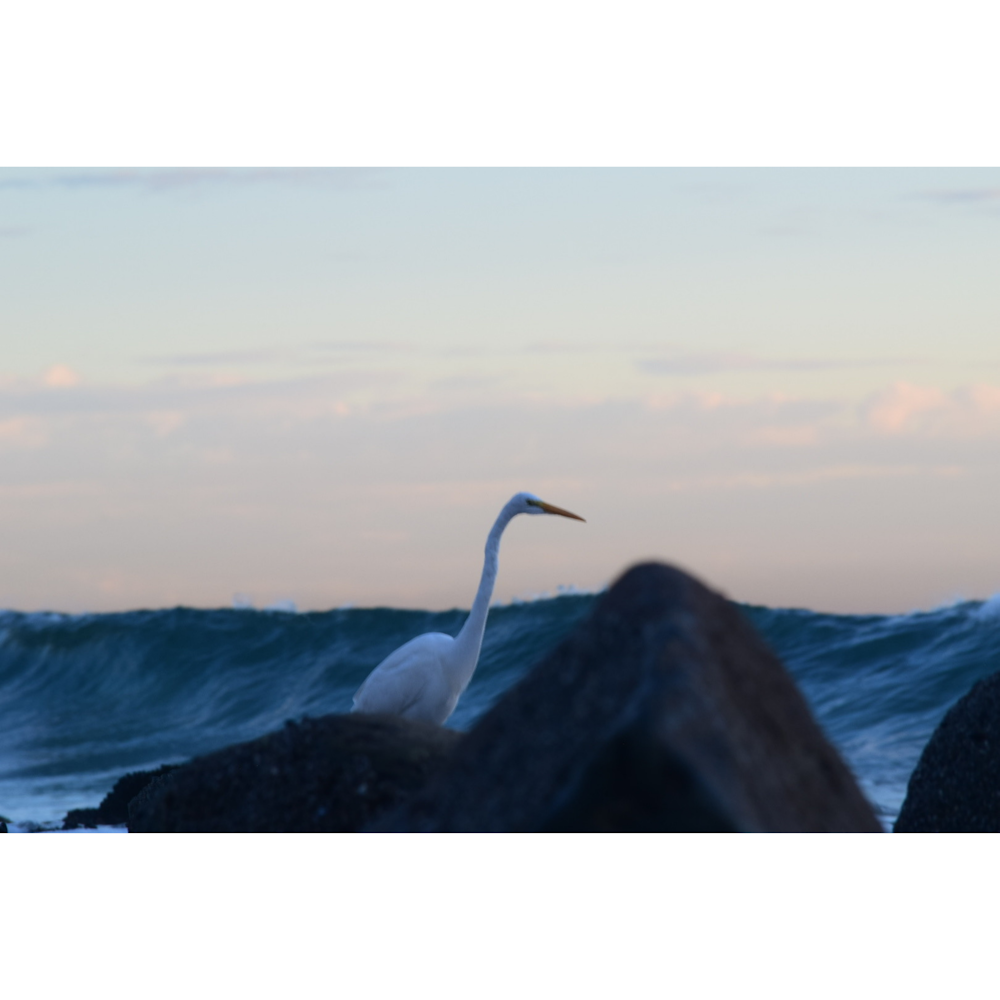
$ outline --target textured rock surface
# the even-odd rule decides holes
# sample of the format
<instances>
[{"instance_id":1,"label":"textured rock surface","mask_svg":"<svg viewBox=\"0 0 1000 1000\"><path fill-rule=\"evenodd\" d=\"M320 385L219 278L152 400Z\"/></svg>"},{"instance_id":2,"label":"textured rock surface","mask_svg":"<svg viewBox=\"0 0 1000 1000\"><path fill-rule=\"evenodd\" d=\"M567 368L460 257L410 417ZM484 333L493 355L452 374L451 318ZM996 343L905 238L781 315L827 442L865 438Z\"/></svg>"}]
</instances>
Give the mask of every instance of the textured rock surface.
<instances>
[{"instance_id":1,"label":"textured rock surface","mask_svg":"<svg viewBox=\"0 0 1000 1000\"><path fill-rule=\"evenodd\" d=\"M978 682L949 711L931 737L909 781L907 795L894 827L894 832L1000 832L1000 672Z\"/></svg>"},{"instance_id":2,"label":"textured rock surface","mask_svg":"<svg viewBox=\"0 0 1000 1000\"><path fill-rule=\"evenodd\" d=\"M283 730L244 744L235 745L194 760L147 787L129 806L129 832L349 832L357 829L422 784L462 738L462 734L442 728L384 716L336 715L287 724Z\"/></svg>"},{"instance_id":3,"label":"textured rock surface","mask_svg":"<svg viewBox=\"0 0 1000 1000\"><path fill-rule=\"evenodd\" d=\"M734 605L679 570L659 564L643 564L628 571L600 601L589 618L480 720L445 766L418 792L368 828L385 831L726 831L881 831L880 825L840 757L821 732L790 676Z\"/></svg>"},{"instance_id":4,"label":"textured rock surface","mask_svg":"<svg viewBox=\"0 0 1000 1000\"><path fill-rule=\"evenodd\" d=\"M128 809L130 801L151 783L175 769L176 765L165 765L155 770L127 773L119 779L97 808L74 809L68 812L63 822L62 829L67 830L82 827L94 828L100 825L126 825L128 821Z\"/></svg>"}]
</instances>

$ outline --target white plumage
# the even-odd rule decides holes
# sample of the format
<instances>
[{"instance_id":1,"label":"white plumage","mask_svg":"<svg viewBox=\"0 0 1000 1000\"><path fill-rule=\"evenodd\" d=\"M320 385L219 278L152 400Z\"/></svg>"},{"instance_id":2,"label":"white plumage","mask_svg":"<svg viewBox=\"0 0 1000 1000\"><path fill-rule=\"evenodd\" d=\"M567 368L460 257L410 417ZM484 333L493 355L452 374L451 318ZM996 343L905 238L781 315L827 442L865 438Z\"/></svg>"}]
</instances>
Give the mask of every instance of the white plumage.
<instances>
[{"instance_id":1,"label":"white plumage","mask_svg":"<svg viewBox=\"0 0 1000 1000\"><path fill-rule=\"evenodd\" d=\"M453 637L442 633L428 633L416 637L394 651L375 667L354 696L354 711L362 713L385 713L442 725L453 712L459 699L471 680L477 664L498 566L498 552L501 535L512 518L519 514L553 514L580 520L584 518L547 503L530 493L517 493L502 509L488 536L480 584L468 618L457 636Z\"/></svg>"}]
</instances>

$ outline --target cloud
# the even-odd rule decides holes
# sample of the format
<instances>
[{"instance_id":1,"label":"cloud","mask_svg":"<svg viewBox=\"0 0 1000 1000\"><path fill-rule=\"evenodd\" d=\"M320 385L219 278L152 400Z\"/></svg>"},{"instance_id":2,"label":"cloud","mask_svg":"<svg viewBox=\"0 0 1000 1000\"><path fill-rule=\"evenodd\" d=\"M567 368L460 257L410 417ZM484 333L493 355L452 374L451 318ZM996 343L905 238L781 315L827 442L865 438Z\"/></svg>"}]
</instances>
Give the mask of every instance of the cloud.
<instances>
[{"instance_id":1,"label":"cloud","mask_svg":"<svg viewBox=\"0 0 1000 1000\"><path fill-rule=\"evenodd\" d=\"M353 371L293 378L256 380L220 373L163 376L141 385L126 385L81 383L73 370L58 366L48 372L45 381L14 379L0 381L0 420L26 416L69 420L101 418L135 420L161 434L166 427L172 435L176 420L157 417L149 421L148 414L183 414L185 427L195 415L241 421L258 419L307 422L333 415L343 417L349 404L350 412L374 408L356 400L358 394L379 398L399 382L399 374L389 371Z\"/></svg>"},{"instance_id":2,"label":"cloud","mask_svg":"<svg viewBox=\"0 0 1000 1000\"><path fill-rule=\"evenodd\" d=\"M963 475L965 471L962 467L954 465L892 464L875 463L825 466L798 471L778 472L749 472L689 477L674 477L667 481L667 492L677 492L718 490L769 489L803 486L826 482L911 477L953 478Z\"/></svg>"},{"instance_id":3,"label":"cloud","mask_svg":"<svg viewBox=\"0 0 1000 1000\"><path fill-rule=\"evenodd\" d=\"M184 422L185 418L184 414L176 411L155 411L145 414L145 421L151 426L158 437L163 438L168 436L181 426Z\"/></svg>"},{"instance_id":4,"label":"cloud","mask_svg":"<svg viewBox=\"0 0 1000 1000\"><path fill-rule=\"evenodd\" d=\"M899 383L877 395L868 407L867 418L870 425L880 431L887 433L897 433L913 423L914 418L930 410L939 409L947 405L945 394L939 388L918 386L907 383Z\"/></svg>"},{"instance_id":5,"label":"cloud","mask_svg":"<svg viewBox=\"0 0 1000 1000\"><path fill-rule=\"evenodd\" d=\"M899 364L906 359L892 358L874 359L772 358L730 353L696 353L640 360L634 363L640 371L661 375L692 376L733 372L762 371L822 371L874 367Z\"/></svg>"},{"instance_id":6,"label":"cloud","mask_svg":"<svg viewBox=\"0 0 1000 1000\"><path fill-rule=\"evenodd\" d=\"M1000 188L970 188L968 189L955 189L924 192L917 196L923 200L946 204L979 204L1000 202Z\"/></svg>"},{"instance_id":7,"label":"cloud","mask_svg":"<svg viewBox=\"0 0 1000 1000\"><path fill-rule=\"evenodd\" d=\"M691 428L698 426L702 434L711 435L716 442L728 441L748 450L804 449L817 447L830 440L852 411L844 400L797 398L775 393L746 397L716 392L688 392L649 395L644 401L646 411L668 413Z\"/></svg>"},{"instance_id":8,"label":"cloud","mask_svg":"<svg viewBox=\"0 0 1000 1000\"><path fill-rule=\"evenodd\" d=\"M972 406L980 413L987 414L1000 410L1000 388L984 384L980 384L961 389L955 394L961 399L967 399Z\"/></svg>"},{"instance_id":9,"label":"cloud","mask_svg":"<svg viewBox=\"0 0 1000 1000\"><path fill-rule=\"evenodd\" d=\"M814 425L800 425L798 426L766 426L751 430L747 436L752 443L775 447L808 447L817 443L819 435L819 428Z\"/></svg>"},{"instance_id":10,"label":"cloud","mask_svg":"<svg viewBox=\"0 0 1000 1000\"><path fill-rule=\"evenodd\" d=\"M398 341L370 340L371 341L354 340L350 341L319 341L308 343L307 347L311 350L338 353L369 352L381 353L379 352L396 353L400 352L413 353L421 352L421 348L415 344Z\"/></svg>"},{"instance_id":11,"label":"cloud","mask_svg":"<svg viewBox=\"0 0 1000 1000\"><path fill-rule=\"evenodd\" d=\"M289 351L274 349L261 349L259 350L245 350L172 355L149 356L138 359L146 364L187 367L192 366L242 365L249 364L271 364L289 359Z\"/></svg>"},{"instance_id":12,"label":"cloud","mask_svg":"<svg viewBox=\"0 0 1000 1000\"><path fill-rule=\"evenodd\" d=\"M868 414L849 401L693 392L660 384L656 406L632 399L569 403L500 398L485 387L451 395L407 388L392 401L354 403L352 376L213 387L204 378L160 379L138 388L87 383L57 391L28 380L0 391L0 438L5 470L0 492L14 548L7 565L29 565L28 553L48 551L34 578L17 577L17 600L51 602L56 571L80 574L70 591L77 606L91 606L97 573L134 573L135 589L108 597L105 605L227 601L236 589L256 593L261 604L308 583L300 598L308 607L348 601L398 603L467 600L448 592L427 596L419 562L431 564L439 578L474 579L483 534L498 505L516 489L531 489L588 517L596 546L573 573L556 564L538 586L603 579L621 559L659 552L728 573L722 549L752 562L767 548L776 566L807 537L836 561L844 550L843 535L814 526L847 523L873 498L918 496L935 487L945 498L971 494L996 467L994 438L958 451L951 440L883 432L863 418ZM980 385L950 392L889 386L871 405L896 406L904 431L951 412L1000 428L1000 387ZM75 542L83 527L108 539L89 556ZM471 531L442 554L434 546L466 518ZM391 544L389 576L372 568L374 553ZM525 591L511 559L507 565L507 593ZM531 528L522 524L523 552L532 551ZM542 536L536 557L543 565L549 536ZM410 532L412 544L379 532ZM877 510L870 515L872 531L882 527Z\"/></svg>"},{"instance_id":13,"label":"cloud","mask_svg":"<svg viewBox=\"0 0 1000 1000\"><path fill-rule=\"evenodd\" d=\"M5 445L20 448L39 448L46 444L48 439L44 430L39 421L23 417L19 417L0 422L0 447Z\"/></svg>"},{"instance_id":14,"label":"cloud","mask_svg":"<svg viewBox=\"0 0 1000 1000\"><path fill-rule=\"evenodd\" d=\"M401 353L427 353L416 346L400 342L382 341L329 341L281 347L165 355L148 355L136 358L137 362L162 367L200 367L289 364L294 365L310 365L330 360L323 355L334 355L340 362L346 354L372 354L389 355Z\"/></svg>"},{"instance_id":15,"label":"cloud","mask_svg":"<svg viewBox=\"0 0 1000 1000\"><path fill-rule=\"evenodd\" d=\"M600 344L571 340L548 340L532 342L526 345L524 349L525 353L534 354L583 354L603 351L608 349Z\"/></svg>"},{"instance_id":16,"label":"cloud","mask_svg":"<svg viewBox=\"0 0 1000 1000\"><path fill-rule=\"evenodd\" d=\"M947 392L935 386L920 386L904 382L899 382L870 398L863 408L864 419L868 426L882 434L895 435L920 432L937 435L964 436L975 435L998 430L1000 411L1000 388L985 384L966 386Z\"/></svg>"},{"instance_id":17,"label":"cloud","mask_svg":"<svg viewBox=\"0 0 1000 1000\"><path fill-rule=\"evenodd\" d=\"M509 379L505 374L479 375L468 374L449 376L435 379L429 382L428 387L432 393L460 393L465 392L478 393L499 387Z\"/></svg>"},{"instance_id":18,"label":"cloud","mask_svg":"<svg viewBox=\"0 0 1000 1000\"><path fill-rule=\"evenodd\" d=\"M267 452L283 457L306 450L343 464L346 451L366 456L358 462L381 462L381 450L360 442L398 438L409 442L397 455L405 465L440 441L440 455L460 455L463 463L503 454L512 469L534 461L569 464L566 448L591 447L609 463L655 469L678 460L700 466L725 453L737 457L734 465L799 466L821 461L856 462L861 449L897 449L907 462L937 441L934 461L942 461L957 440L1000 439L1000 387L981 384L950 390L898 382L859 404L848 399L673 390L656 392L643 399L529 397L505 390L504 384L459 373L426 386L384 373L346 372L339 375L219 384L209 377L161 378L141 386L73 384L64 372L54 387L26 381L0 388L0 419L5 447L36 447L49 441L69 450L69 442L87 440L87 449L143 453L161 445L179 455L198 452L217 465L236 455Z\"/></svg>"},{"instance_id":19,"label":"cloud","mask_svg":"<svg viewBox=\"0 0 1000 1000\"><path fill-rule=\"evenodd\" d=\"M63 388L72 387L78 385L81 380L79 375L66 365L55 365L48 370L43 377L43 381L46 386L53 388Z\"/></svg>"},{"instance_id":20,"label":"cloud","mask_svg":"<svg viewBox=\"0 0 1000 1000\"><path fill-rule=\"evenodd\" d=\"M384 171L374 168L139 168L95 169L69 171L50 169L0 179L0 189L15 189L53 187L73 190L104 189L133 189L153 193L184 191L224 186L243 186L266 183L323 185L341 189L374 188L385 186Z\"/></svg>"}]
</instances>

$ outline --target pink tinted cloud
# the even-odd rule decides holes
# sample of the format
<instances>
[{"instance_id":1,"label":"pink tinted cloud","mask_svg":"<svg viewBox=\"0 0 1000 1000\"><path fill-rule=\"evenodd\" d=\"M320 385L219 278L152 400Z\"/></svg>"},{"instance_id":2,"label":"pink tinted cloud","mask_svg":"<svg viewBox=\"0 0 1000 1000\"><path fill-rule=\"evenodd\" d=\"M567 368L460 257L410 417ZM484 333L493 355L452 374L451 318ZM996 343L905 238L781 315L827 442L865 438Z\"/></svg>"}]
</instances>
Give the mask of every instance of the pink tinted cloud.
<instances>
[{"instance_id":1,"label":"pink tinted cloud","mask_svg":"<svg viewBox=\"0 0 1000 1000\"><path fill-rule=\"evenodd\" d=\"M939 388L913 385L909 383L900 382L881 392L869 405L867 412L867 421L874 429L886 433L897 433L912 425L914 418L929 411L947 406L949 400Z\"/></svg>"},{"instance_id":2,"label":"pink tinted cloud","mask_svg":"<svg viewBox=\"0 0 1000 1000\"><path fill-rule=\"evenodd\" d=\"M878 394L869 401L864 411L864 419L868 426L882 434L897 434L920 431L966 435L982 433L997 429L997 418L1000 414L1000 388L985 384L966 386L947 392L935 386L920 386L900 381Z\"/></svg>"},{"instance_id":3,"label":"pink tinted cloud","mask_svg":"<svg viewBox=\"0 0 1000 1000\"><path fill-rule=\"evenodd\" d=\"M20 416L0 421L0 447L7 446L32 449L44 446L49 440L41 421L32 418Z\"/></svg>"},{"instance_id":4,"label":"pink tinted cloud","mask_svg":"<svg viewBox=\"0 0 1000 1000\"><path fill-rule=\"evenodd\" d=\"M46 371L43 377L43 381L45 385L51 388L63 388L75 386L80 383L81 379L78 373L65 365L55 365Z\"/></svg>"}]
</instances>

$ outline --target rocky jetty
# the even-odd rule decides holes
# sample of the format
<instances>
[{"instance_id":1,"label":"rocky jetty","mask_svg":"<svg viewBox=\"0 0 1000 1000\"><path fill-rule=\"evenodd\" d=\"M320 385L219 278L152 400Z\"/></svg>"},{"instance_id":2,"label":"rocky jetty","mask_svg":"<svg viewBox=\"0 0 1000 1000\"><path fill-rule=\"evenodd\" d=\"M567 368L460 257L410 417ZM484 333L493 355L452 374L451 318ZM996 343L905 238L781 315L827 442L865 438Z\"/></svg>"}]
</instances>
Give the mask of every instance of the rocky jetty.
<instances>
[{"instance_id":1,"label":"rocky jetty","mask_svg":"<svg viewBox=\"0 0 1000 1000\"><path fill-rule=\"evenodd\" d=\"M368 827L375 831L881 831L881 827L840 756L823 735L787 671L733 604L676 568L650 563L631 568L598 603L591 616L481 719L446 765L419 791Z\"/></svg>"},{"instance_id":2,"label":"rocky jetty","mask_svg":"<svg viewBox=\"0 0 1000 1000\"><path fill-rule=\"evenodd\" d=\"M589 618L497 702L467 735L394 717L354 715L307 719L262 738L201 757L147 784L129 805L129 829L134 832L369 831L881 831L881 827L846 766L820 730L792 679L735 606L680 570L652 562L630 569L597 603Z\"/></svg>"},{"instance_id":3,"label":"rocky jetty","mask_svg":"<svg viewBox=\"0 0 1000 1000\"><path fill-rule=\"evenodd\" d=\"M335 715L286 723L284 729L248 743L234 745L196 759L146 787L129 805L129 832L354 832L422 785L464 738L459 732L393 717L370 715Z\"/></svg>"},{"instance_id":4,"label":"rocky jetty","mask_svg":"<svg viewBox=\"0 0 1000 1000\"><path fill-rule=\"evenodd\" d=\"M1000 671L978 682L950 709L929 740L909 781L907 795L894 827L894 832L1000 832Z\"/></svg>"},{"instance_id":5,"label":"rocky jetty","mask_svg":"<svg viewBox=\"0 0 1000 1000\"><path fill-rule=\"evenodd\" d=\"M105 797L97 808L74 809L67 813L63 821L62 830L69 830L81 827L94 828L101 826L125 826L128 821L129 802L151 783L176 769L177 765L165 765L157 769L150 771L130 772L118 779L110 792Z\"/></svg>"}]
</instances>

